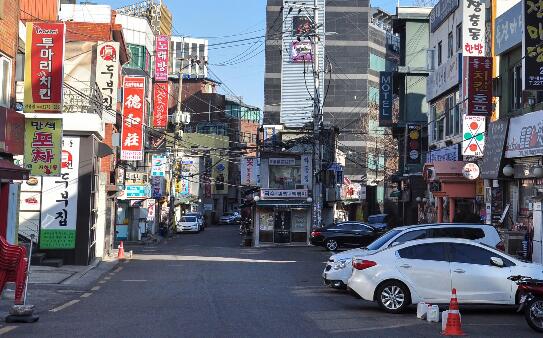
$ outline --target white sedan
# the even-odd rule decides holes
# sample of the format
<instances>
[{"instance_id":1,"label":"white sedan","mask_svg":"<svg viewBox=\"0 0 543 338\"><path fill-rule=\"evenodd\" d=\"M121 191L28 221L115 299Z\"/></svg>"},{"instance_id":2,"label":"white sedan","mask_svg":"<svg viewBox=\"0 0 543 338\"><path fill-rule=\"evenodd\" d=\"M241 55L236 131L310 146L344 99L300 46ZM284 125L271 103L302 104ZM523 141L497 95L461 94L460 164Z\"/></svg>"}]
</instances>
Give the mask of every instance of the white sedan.
<instances>
[{"instance_id":1,"label":"white sedan","mask_svg":"<svg viewBox=\"0 0 543 338\"><path fill-rule=\"evenodd\" d=\"M196 216L182 216L180 220L177 223L177 224L176 228L177 232L199 232L200 230L200 224Z\"/></svg>"},{"instance_id":2,"label":"white sedan","mask_svg":"<svg viewBox=\"0 0 543 338\"><path fill-rule=\"evenodd\" d=\"M517 285L506 278L513 275L523 275L539 279L543 278L543 265L524 262L486 245L463 239L438 238L411 241L385 249L363 257L354 257L352 261L353 272L347 286L365 300L376 301L386 312L397 313L403 311L410 303L415 304L422 301L434 304L445 304L449 302L452 288L456 288L459 303L490 304L516 304Z\"/></svg>"}]
</instances>

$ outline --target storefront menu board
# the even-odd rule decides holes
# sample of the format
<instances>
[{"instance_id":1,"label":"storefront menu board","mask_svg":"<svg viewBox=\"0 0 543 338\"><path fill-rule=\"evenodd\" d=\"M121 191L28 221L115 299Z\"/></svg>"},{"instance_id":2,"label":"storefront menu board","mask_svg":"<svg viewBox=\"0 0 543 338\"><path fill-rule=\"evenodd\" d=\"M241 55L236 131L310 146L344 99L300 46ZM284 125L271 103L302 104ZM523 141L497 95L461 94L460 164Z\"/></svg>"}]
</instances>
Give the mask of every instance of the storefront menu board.
<instances>
[{"instance_id":1,"label":"storefront menu board","mask_svg":"<svg viewBox=\"0 0 543 338\"><path fill-rule=\"evenodd\" d=\"M488 136L486 141L487 143L484 150L484 154L481 166L481 177L484 179L496 179L500 174L501 164L503 156L503 152L506 140L509 119L504 119L493 122L489 124Z\"/></svg>"}]
</instances>

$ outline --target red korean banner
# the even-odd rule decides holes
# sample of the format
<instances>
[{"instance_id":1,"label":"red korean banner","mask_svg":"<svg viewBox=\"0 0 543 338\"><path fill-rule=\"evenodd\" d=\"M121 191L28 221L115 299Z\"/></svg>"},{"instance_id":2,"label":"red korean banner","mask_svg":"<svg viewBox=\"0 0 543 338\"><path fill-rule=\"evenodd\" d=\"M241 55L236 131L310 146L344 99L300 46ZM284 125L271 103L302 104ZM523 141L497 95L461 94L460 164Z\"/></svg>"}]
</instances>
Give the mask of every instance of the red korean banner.
<instances>
[{"instance_id":1,"label":"red korean banner","mask_svg":"<svg viewBox=\"0 0 543 338\"><path fill-rule=\"evenodd\" d=\"M58 113L62 113L63 81L63 69L65 34L65 27L64 23L35 23L26 23L25 66L24 97L24 112L28 113L33 112Z\"/></svg>"},{"instance_id":2,"label":"red korean banner","mask_svg":"<svg viewBox=\"0 0 543 338\"><path fill-rule=\"evenodd\" d=\"M493 65L492 57L471 57L464 57L464 65L467 69L467 73L463 85L467 87L467 98L466 102L467 108L466 114L469 115L492 116L492 63Z\"/></svg>"},{"instance_id":3,"label":"red korean banner","mask_svg":"<svg viewBox=\"0 0 543 338\"><path fill-rule=\"evenodd\" d=\"M153 117L153 127L158 128L166 128L168 119L168 100L169 86L167 82L162 83L154 83L154 97L153 102L154 106Z\"/></svg>"},{"instance_id":4,"label":"red korean banner","mask_svg":"<svg viewBox=\"0 0 543 338\"><path fill-rule=\"evenodd\" d=\"M168 59L169 47L169 40L168 36L164 35L158 35L155 42L156 46L155 47L155 81L168 81L168 65L169 57Z\"/></svg>"},{"instance_id":5,"label":"red korean banner","mask_svg":"<svg viewBox=\"0 0 543 338\"><path fill-rule=\"evenodd\" d=\"M145 77L133 77L125 76L123 88L123 123L121 137L121 160L127 160L134 161L143 159L143 120L145 108Z\"/></svg>"}]
</instances>

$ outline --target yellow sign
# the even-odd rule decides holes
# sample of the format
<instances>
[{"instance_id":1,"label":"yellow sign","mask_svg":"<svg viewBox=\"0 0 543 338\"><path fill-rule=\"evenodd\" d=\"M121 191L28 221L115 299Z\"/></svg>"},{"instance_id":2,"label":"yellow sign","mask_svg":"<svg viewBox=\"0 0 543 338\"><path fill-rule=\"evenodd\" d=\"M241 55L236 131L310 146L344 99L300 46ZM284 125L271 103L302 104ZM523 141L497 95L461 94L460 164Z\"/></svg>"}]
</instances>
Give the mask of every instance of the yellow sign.
<instances>
[{"instance_id":1,"label":"yellow sign","mask_svg":"<svg viewBox=\"0 0 543 338\"><path fill-rule=\"evenodd\" d=\"M59 176L61 171L62 135L62 119L36 118L27 118L25 121L25 132L24 167L30 170L31 175L55 176Z\"/></svg>"}]
</instances>

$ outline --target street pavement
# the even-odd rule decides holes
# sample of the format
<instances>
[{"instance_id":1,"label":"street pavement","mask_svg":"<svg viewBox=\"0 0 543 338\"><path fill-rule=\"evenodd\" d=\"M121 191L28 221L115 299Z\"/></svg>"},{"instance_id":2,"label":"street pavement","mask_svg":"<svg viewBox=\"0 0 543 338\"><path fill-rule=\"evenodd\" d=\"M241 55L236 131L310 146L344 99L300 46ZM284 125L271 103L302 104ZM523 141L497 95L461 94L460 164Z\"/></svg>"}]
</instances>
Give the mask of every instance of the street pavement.
<instances>
[{"instance_id":1,"label":"street pavement","mask_svg":"<svg viewBox=\"0 0 543 338\"><path fill-rule=\"evenodd\" d=\"M321 280L322 269L329 254L317 247L294 247L240 248L240 238L236 226L213 226L198 234L178 235L155 246L142 246L127 248L134 250L133 258L115 268L85 290L75 289L52 301L48 309L41 309L39 322L32 324L3 324L0 333L10 337L329 337L440 337L440 324L417 320L414 306L407 314L392 315L381 312L375 304L357 299L346 293L324 287ZM467 307L460 304L464 331L473 337L527 337L536 336L522 317L509 307Z\"/></svg>"}]
</instances>

